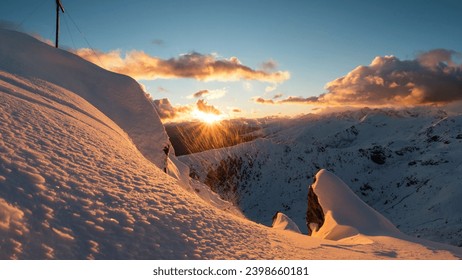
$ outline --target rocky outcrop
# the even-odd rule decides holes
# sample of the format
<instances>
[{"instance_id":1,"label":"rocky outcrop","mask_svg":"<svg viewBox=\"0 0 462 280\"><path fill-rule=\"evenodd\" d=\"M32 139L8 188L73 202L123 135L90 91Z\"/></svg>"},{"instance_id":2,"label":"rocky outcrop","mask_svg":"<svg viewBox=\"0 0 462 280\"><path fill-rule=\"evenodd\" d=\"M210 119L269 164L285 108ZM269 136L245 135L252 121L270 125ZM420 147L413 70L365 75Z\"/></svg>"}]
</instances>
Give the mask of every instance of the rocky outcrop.
<instances>
[{"instance_id":1,"label":"rocky outcrop","mask_svg":"<svg viewBox=\"0 0 462 280\"><path fill-rule=\"evenodd\" d=\"M308 235L311 235L313 231L317 230L323 225L324 221L324 213L322 208L320 204L319 203L318 198L313 189L313 188L312 184L309 188L308 193L308 204L306 216L306 222L308 230ZM315 177L313 184L315 183L316 179Z\"/></svg>"}]
</instances>

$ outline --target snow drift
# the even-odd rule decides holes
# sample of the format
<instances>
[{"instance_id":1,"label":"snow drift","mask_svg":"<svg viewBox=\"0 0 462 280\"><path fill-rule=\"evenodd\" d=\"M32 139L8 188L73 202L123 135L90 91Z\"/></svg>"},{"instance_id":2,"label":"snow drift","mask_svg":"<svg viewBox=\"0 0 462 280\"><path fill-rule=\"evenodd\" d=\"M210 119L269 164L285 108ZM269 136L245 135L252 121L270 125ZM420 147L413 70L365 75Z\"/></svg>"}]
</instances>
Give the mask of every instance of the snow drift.
<instances>
[{"instance_id":1,"label":"snow drift","mask_svg":"<svg viewBox=\"0 0 462 280\"><path fill-rule=\"evenodd\" d=\"M287 230L292 231L297 233L301 233L300 229L298 227L289 217L284 214L280 212L277 212L273 218L273 221L272 228L282 230Z\"/></svg>"},{"instance_id":2,"label":"snow drift","mask_svg":"<svg viewBox=\"0 0 462 280\"><path fill-rule=\"evenodd\" d=\"M371 236L387 236L402 237L403 235L392 223L357 197L345 183L332 173L323 169L316 174L315 181L312 188L318 198L319 203L323 210L324 214L324 223L319 229L312 232L311 236L334 240L338 240L350 237L359 234Z\"/></svg>"},{"instance_id":3,"label":"snow drift","mask_svg":"<svg viewBox=\"0 0 462 280\"><path fill-rule=\"evenodd\" d=\"M152 104L148 100L140 86L136 81L127 76L107 71L71 53L59 49L55 49L44 43L33 39L22 33L0 29L1 42L0 47L0 70L16 75L46 81L76 94L85 99L113 121L126 132L143 155L162 169L165 161L162 155L162 148L169 144L168 137L160 120Z\"/></svg>"}]
</instances>

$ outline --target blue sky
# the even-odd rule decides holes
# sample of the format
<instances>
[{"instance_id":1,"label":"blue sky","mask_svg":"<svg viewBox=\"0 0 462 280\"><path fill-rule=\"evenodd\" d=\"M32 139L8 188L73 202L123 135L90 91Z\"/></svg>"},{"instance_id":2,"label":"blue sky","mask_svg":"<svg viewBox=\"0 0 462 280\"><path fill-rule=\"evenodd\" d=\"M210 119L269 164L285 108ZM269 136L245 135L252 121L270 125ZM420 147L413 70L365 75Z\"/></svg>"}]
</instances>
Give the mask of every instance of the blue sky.
<instances>
[{"instance_id":1,"label":"blue sky","mask_svg":"<svg viewBox=\"0 0 462 280\"><path fill-rule=\"evenodd\" d=\"M435 49L462 51L462 2L455 0L427 1L374 1L308 1L282 0L184 1L114 0L110 1L62 0L67 13L61 17L61 46L75 49L88 48L87 40L93 48L102 52L120 50L123 55L126 51L139 50L151 56L167 60L188 53L213 54L219 59L237 57L242 64L253 69L260 69L263 62L272 61L278 66L273 71L288 71L291 78L277 84L256 80L222 81L202 81L190 78L139 80L156 99L168 98L174 106L193 104L195 100L186 97L201 90L222 90L226 93L223 97L206 101L230 116L233 108L238 108L243 112L233 115L247 117L268 115L309 113L313 106L294 104L267 105L255 103L252 99L259 96L268 100L278 93L284 97L295 96L305 97L318 96L326 91L324 87L329 82L345 75L360 65L369 65L376 56L394 55L402 60L411 60L423 52ZM45 38L54 40L55 0L3 0L0 5L0 20L20 24L23 30L36 33ZM85 39L72 22L77 24ZM274 87L273 91L264 90L269 87Z\"/></svg>"}]
</instances>

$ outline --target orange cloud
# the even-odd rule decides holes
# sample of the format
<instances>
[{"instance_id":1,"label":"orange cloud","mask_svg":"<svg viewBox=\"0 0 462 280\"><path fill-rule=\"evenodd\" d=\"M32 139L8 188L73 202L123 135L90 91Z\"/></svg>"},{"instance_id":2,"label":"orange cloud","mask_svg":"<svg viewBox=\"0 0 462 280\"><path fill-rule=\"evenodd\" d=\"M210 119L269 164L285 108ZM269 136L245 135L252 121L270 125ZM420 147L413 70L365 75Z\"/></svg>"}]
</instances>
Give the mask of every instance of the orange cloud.
<instances>
[{"instance_id":1,"label":"orange cloud","mask_svg":"<svg viewBox=\"0 0 462 280\"><path fill-rule=\"evenodd\" d=\"M212 105L207 104L207 103L204 99L199 100L194 104L174 106L171 103L167 98L162 98L164 99L152 100L152 102L160 118L164 121L169 122L174 121L178 121L191 120L192 116L193 116L195 111L198 111L204 113L211 114L219 116L223 114L221 111Z\"/></svg>"},{"instance_id":2,"label":"orange cloud","mask_svg":"<svg viewBox=\"0 0 462 280\"><path fill-rule=\"evenodd\" d=\"M196 104L198 110L202 112L217 115L221 115L221 112L216 108L212 105L208 105L207 102L202 99L200 100L198 100Z\"/></svg>"},{"instance_id":3,"label":"orange cloud","mask_svg":"<svg viewBox=\"0 0 462 280\"><path fill-rule=\"evenodd\" d=\"M317 102L339 105L347 104L374 105L418 105L439 103L443 104L462 99L462 66L455 63L452 58L458 54L453 51L439 49L420 54L416 60L400 60L393 56L376 57L369 66L362 66L358 67L346 75L331 82L326 85L327 93L318 97Z\"/></svg>"},{"instance_id":4,"label":"orange cloud","mask_svg":"<svg viewBox=\"0 0 462 280\"><path fill-rule=\"evenodd\" d=\"M254 100L254 102L262 104L276 104L274 100L270 99L265 99L261 97L256 97L252 99Z\"/></svg>"},{"instance_id":5,"label":"orange cloud","mask_svg":"<svg viewBox=\"0 0 462 280\"><path fill-rule=\"evenodd\" d=\"M152 101L156 110L158 113L159 117L163 120L171 120L181 118L191 112L194 109L190 107L192 106L173 106L167 98L163 98L165 99L154 100Z\"/></svg>"},{"instance_id":6,"label":"orange cloud","mask_svg":"<svg viewBox=\"0 0 462 280\"><path fill-rule=\"evenodd\" d=\"M222 88L224 89L206 90L201 90L187 97L191 99L194 98L205 98L209 100L213 99L217 99L222 97L226 95L227 91L226 88Z\"/></svg>"},{"instance_id":7,"label":"orange cloud","mask_svg":"<svg viewBox=\"0 0 462 280\"><path fill-rule=\"evenodd\" d=\"M203 81L223 81L254 80L272 83L280 83L290 78L290 73L286 71L279 71L273 72L262 70L255 70L242 64L235 56L228 59L218 59L216 55L206 55L194 52L182 55L178 57L165 60L157 57L153 57L141 51L133 51L126 53L123 58L120 50L112 51L105 53L99 51L95 52L88 49L79 49L74 51L75 53L83 58L109 70L131 76L136 79L141 80L184 78L191 78Z\"/></svg>"},{"instance_id":8,"label":"orange cloud","mask_svg":"<svg viewBox=\"0 0 462 280\"><path fill-rule=\"evenodd\" d=\"M325 87L327 92L318 96L306 97L289 97L285 99L276 101L272 99L266 100L262 98L255 99L256 103L271 104L296 103L302 104L330 106L392 106L436 104L445 104L462 100L462 64L457 64L456 59L462 57L460 53L450 50L438 49L423 53L413 60L401 60L393 56L376 57L369 66L358 66L346 75L327 83Z\"/></svg>"},{"instance_id":9,"label":"orange cloud","mask_svg":"<svg viewBox=\"0 0 462 280\"><path fill-rule=\"evenodd\" d=\"M274 94L273 99L278 99L282 97L284 95L281 93L275 95Z\"/></svg>"},{"instance_id":10,"label":"orange cloud","mask_svg":"<svg viewBox=\"0 0 462 280\"><path fill-rule=\"evenodd\" d=\"M199 98L203 97L203 96L208 94L210 92L207 90L201 90L197 92L192 95L193 98Z\"/></svg>"}]
</instances>

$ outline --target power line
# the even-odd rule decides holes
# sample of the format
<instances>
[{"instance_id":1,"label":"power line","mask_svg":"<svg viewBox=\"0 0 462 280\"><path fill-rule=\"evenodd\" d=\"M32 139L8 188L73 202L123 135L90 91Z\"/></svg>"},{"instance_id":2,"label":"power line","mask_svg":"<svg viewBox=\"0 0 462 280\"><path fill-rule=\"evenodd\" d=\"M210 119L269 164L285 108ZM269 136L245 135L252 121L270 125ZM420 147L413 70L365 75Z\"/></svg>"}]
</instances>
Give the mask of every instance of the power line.
<instances>
[{"instance_id":1,"label":"power line","mask_svg":"<svg viewBox=\"0 0 462 280\"><path fill-rule=\"evenodd\" d=\"M87 39L85 35L80 29L72 17L68 10L66 14L70 19L71 21L74 25L78 31L82 36L85 41L92 52L98 60L100 64L104 69L105 67L100 58L97 54L94 49L91 45Z\"/></svg>"},{"instance_id":2,"label":"power line","mask_svg":"<svg viewBox=\"0 0 462 280\"><path fill-rule=\"evenodd\" d=\"M67 29L73 45L74 49L78 49L77 48L75 43L71 32L67 21L65 16L64 18L64 22L66 26L66 30Z\"/></svg>"},{"instance_id":3,"label":"power line","mask_svg":"<svg viewBox=\"0 0 462 280\"><path fill-rule=\"evenodd\" d=\"M25 22L27 20L41 7L42 7L45 2L45 0L43 0L38 2L38 6L37 4L34 9L22 20L18 26L18 27L22 27L22 26Z\"/></svg>"}]
</instances>

